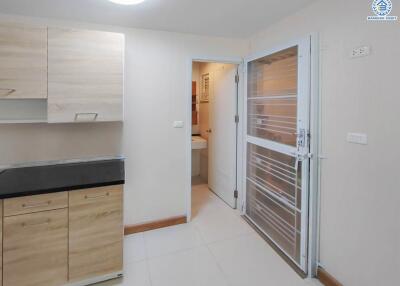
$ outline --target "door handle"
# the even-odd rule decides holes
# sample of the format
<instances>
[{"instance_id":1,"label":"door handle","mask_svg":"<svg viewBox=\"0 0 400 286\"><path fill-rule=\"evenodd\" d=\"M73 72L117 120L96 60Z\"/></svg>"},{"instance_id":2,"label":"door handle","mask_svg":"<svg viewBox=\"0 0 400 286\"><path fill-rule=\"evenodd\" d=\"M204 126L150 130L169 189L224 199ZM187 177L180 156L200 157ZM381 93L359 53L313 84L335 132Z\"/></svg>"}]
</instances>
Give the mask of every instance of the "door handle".
<instances>
[{"instance_id":1,"label":"door handle","mask_svg":"<svg viewBox=\"0 0 400 286\"><path fill-rule=\"evenodd\" d=\"M110 194L108 191L107 193L98 195L91 195L93 196L89 195L85 195L85 197L83 198L88 199L94 199L106 197L110 195Z\"/></svg>"},{"instance_id":2,"label":"door handle","mask_svg":"<svg viewBox=\"0 0 400 286\"><path fill-rule=\"evenodd\" d=\"M22 227L37 226L42 225L49 224L51 223L51 219L49 218L45 220L44 221L31 223L22 222L21 225Z\"/></svg>"},{"instance_id":3,"label":"door handle","mask_svg":"<svg viewBox=\"0 0 400 286\"><path fill-rule=\"evenodd\" d=\"M98 116L98 113L76 113L75 116L75 121L78 122L87 122L96 121Z\"/></svg>"},{"instance_id":4,"label":"door handle","mask_svg":"<svg viewBox=\"0 0 400 286\"><path fill-rule=\"evenodd\" d=\"M302 154L298 153L300 154L297 154L296 159L301 162L302 161L309 159L312 159L313 158L313 154L312 153L308 153Z\"/></svg>"},{"instance_id":5,"label":"door handle","mask_svg":"<svg viewBox=\"0 0 400 286\"><path fill-rule=\"evenodd\" d=\"M41 203L33 204L22 204L22 207L25 208L31 208L42 207L49 206L51 204L51 200Z\"/></svg>"},{"instance_id":6,"label":"door handle","mask_svg":"<svg viewBox=\"0 0 400 286\"><path fill-rule=\"evenodd\" d=\"M16 92L16 89L0 88L0 91L3 91L7 92L2 95L2 96L6 96L10 95L15 92Z\"/></svg>"}]
</instances>

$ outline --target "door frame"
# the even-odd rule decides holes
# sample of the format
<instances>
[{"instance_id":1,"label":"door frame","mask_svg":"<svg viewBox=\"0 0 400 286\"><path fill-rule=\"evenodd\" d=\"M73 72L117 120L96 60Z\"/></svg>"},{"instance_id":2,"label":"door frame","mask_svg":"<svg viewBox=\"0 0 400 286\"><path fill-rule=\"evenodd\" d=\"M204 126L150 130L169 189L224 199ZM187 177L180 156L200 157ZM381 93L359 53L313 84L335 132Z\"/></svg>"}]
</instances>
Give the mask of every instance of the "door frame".
<instances>
[{"instance_id":1,"label":"door frame","mask_svg":"<svg viewBox=\"0 0 400 286\"><path fill-rule=\"evenodd\" d=\"M244 91L243 68L243 58L239 57L202 56L191 56L187 62L187 70L186 103L186 120L187 124L185 136L186 171L185 181L186 195L186 212L187 222L190 222L192 217L192 206L191 208L192 200L192 123L192 82L193 62L205 62L220 63L233 64L238 66L238 71L239 77L237 97L237 103L239 119L237 134L237 147L236 151L237 169L237 173L236 180L238 192L237 206L240 206L243 199L243 192L241 176L243 173L242 169L243 161L243 154L242 152L243 148L241 139L244 135L243 134L244 130L240 120L243 118Z\"/></svg>"},{"instance_id":2,"label":"door frame","mask_svg":"<svg viewBox=\"0 0 400 286\"><path fill-rule=\"evenodd\" d=\"M242 114L240 123L242 132L241 142L242 150L241 148L242 157L241 176L242 180L241 185L241 204L240 208L243 215L245 214L245 207L246 166L247 150L246 145L247 141L246 139L247 135L246 131L247 121L244 111L247 107L247 103L245 99L247 96L247 92L245 88L247 85L247 63L251 61L282 50L290 46L296 45L300 42L308 39L310 43L310 61L309 88L310 94L309 113L309 128L311 136L309 144L311 157L309 163L309 182L308 186L309 190L308 201L309 199L307 232L308 236L307 248L307 276L310 278L316 277L317 273L319 258L320 207L320 179L321 173L320 168L321 152L320 143L322 138L321 135L321 95L319 83L320 81L319 40L319 35L315 32L310 34L284 42L269 49L263 50L253 53L245 58L243 65L243 74L242 79L243 87Z\"/></svg>"}]
</instances>

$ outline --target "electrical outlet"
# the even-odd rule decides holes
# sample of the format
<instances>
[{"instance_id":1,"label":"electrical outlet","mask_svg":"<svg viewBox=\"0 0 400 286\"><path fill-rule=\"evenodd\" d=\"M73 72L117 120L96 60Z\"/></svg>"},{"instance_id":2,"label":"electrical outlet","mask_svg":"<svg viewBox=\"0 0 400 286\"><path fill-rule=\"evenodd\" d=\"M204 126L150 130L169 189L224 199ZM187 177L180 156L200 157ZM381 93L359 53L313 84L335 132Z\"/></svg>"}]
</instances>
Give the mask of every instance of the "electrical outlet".
<instances>
[{"instance_id":1,"label":"electrical outlet","mask_svg":"<svg viewBox=\"0 0 400 286\"><path fill-rule=\"evenodd\" d=\"M368 139L366 134L358 133L348 133L347 136L347 140L349 143L353 143L357 144L366 145L368 144Z\"/></svg>"},{"instance_id":2,"label":"electrical outlet","mask_svg":"<svg viewBox=\"0 0 400 286\"><path fill-rule=\"evenodd\" d=\"M358 47L353 49L350 56L352 58L364 57L369 55L371 50L369 46L361 46L363 47Z\"/></svg>"}]
</instances>

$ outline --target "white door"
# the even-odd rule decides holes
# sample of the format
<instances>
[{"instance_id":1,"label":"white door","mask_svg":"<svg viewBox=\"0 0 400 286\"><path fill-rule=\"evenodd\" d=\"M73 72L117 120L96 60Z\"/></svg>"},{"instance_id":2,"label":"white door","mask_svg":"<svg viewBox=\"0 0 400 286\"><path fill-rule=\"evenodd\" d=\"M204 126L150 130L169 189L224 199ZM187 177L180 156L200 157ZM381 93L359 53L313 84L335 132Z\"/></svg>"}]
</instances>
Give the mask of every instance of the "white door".
<instances>
[{"instance_id":1,"label":"white door","mask_svg":"<svg viewBox=\"0 0 400 286\"><path fill-rule=\"evenodd\" d=\"M235 80L237 73L237 65L231 64L221 64L210 73L209 119L208 144L209 161L208 180L209 188L217 195L229 205L234 208L236 207L236 200L234 192L236 188L236 127L235 118L237 107L237 85Z\"/></svg>"},{"instance_id":2,"label":"white door","mask_svg":"<svg viewBox=\"0 0 400 286\"><path fill-rule=\"evenodd\" d=\"M247 94L245 102L246 123L247 129L245 148L246 158L245 162L246 176L244 184L246 191L244 208L246 216L285 254L302 270L306 273L307 265L307 245L309 176L309 129L310 85L310 39L304 39L260 56L255 57L247 61L246 66Z\"/></svg>"}]
</instances>

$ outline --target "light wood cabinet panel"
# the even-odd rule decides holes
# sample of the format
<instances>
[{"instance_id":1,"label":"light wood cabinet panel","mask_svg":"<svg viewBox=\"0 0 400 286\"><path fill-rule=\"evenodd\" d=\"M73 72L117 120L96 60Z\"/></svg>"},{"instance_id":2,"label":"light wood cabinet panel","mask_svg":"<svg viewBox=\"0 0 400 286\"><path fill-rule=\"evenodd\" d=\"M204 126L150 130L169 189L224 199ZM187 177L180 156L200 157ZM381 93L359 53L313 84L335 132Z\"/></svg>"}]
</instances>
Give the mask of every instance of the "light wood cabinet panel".
<instances>
[{"instance_id":1,"label":"light wood cabinet panel","mask_svg":"<svg viewBox=\"0 0 400 286\"><path fill-rule=\"evenodd\" d=\"M3 286L58 286L66 284L68 276L68 209L55 210L15 216L4 218L3 240Z\"/></svg>"},{"instance_id":2,"label":"light wood cabinet panel","mask_svg":"<svg viewBox=\"0 0 400 286\"><path fill-rule=\"evenodd\" d=\"M3 271L2 267L3 255L3 202L4 201L0 200L0 286L2 286L2 275Z\"/></svg>"},{"instance_id":3,"label":"light wood cabinet panel","mask_svg":"<svg viewBox=\"0 0 400 286\"><path fill-rule=\"evenodd\" d=\"M8 199L4 199L4 217L17 215L37 212L69 207L68 206L68 192L61 192L59 193L53 193L38 195L20 197Z\"/></svg>"},{"instance_id":4,"label":"light wood cabinet panel","mask_svg":"<svg viewBox=\"0 0 400 286\"><path fill-rule=\"evenodd\" d=\"M53 123L58 122L103 121L121 121L123 117L123 66L124 36L116 33L69 29L49 28L48 35L48 121Z\"/></svg>"},{"instance_id":5,"label":"light wood cabinet panel","mask_svg":"<svg viewBox=\"0 0 400 286\"><path fill-rule=\"evenodd\" d=\"M123 265L123 186L110 186L70 192L69 197L69 275L70 283L88 278L122 271Z\"/></svg>"},{"instance_id":6,"label":"light wood cabinet panel","mask_svg":"<svg viewBox=\"0 0 400 286\"><path fill-rule=\"evenodd\" d=\"M19 24L0 23L0 99L47 98L47 28L39 26L26 26Z\"/></svg>"}]
</instances>

